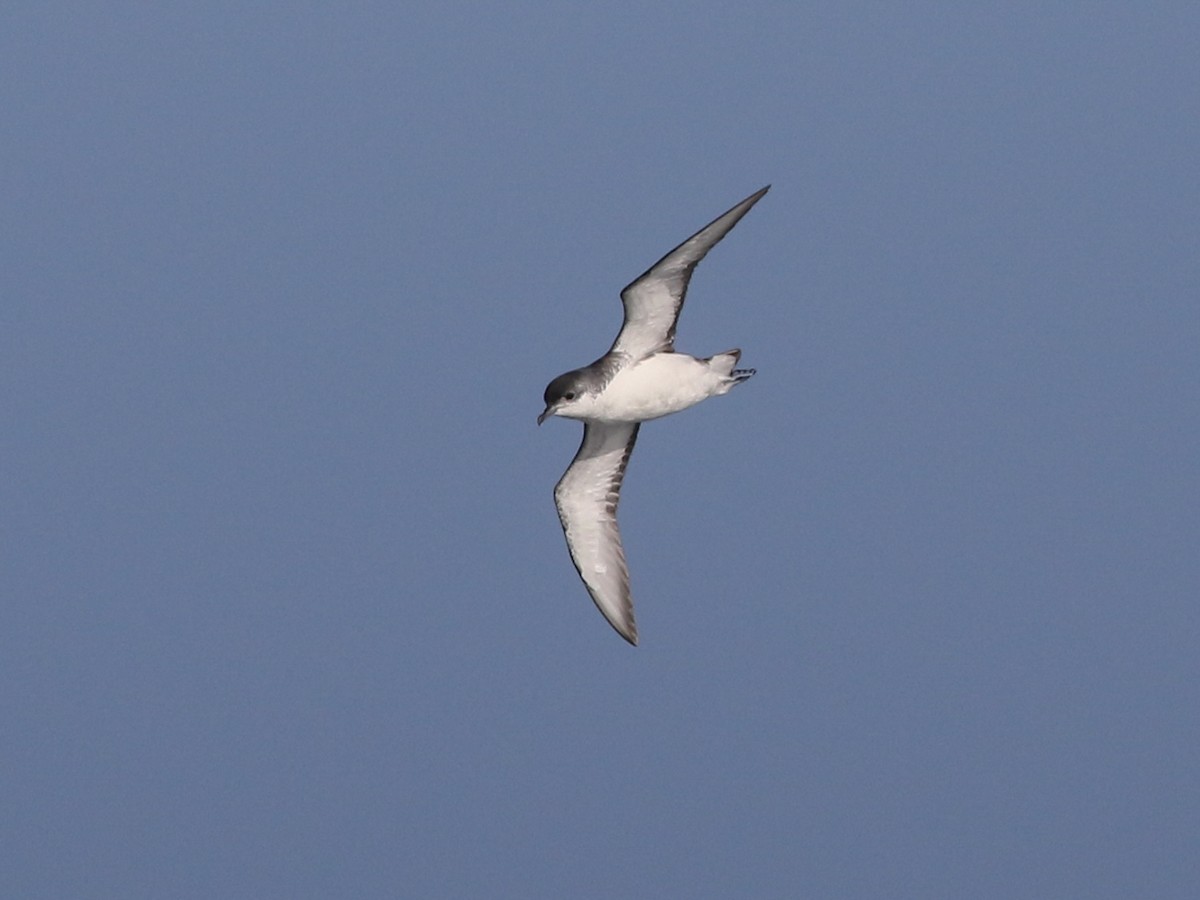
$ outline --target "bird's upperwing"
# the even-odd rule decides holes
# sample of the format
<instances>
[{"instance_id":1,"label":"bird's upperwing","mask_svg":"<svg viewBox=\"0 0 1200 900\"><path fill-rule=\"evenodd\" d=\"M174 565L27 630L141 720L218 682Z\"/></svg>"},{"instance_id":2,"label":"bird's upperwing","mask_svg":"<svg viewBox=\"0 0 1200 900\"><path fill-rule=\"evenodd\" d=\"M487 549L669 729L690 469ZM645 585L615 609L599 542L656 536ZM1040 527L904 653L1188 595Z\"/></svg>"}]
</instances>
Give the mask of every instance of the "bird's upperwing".
<instances>
[{"instance_id":1,"label":"bird's upperwing","mask_svg":"<svg viewBox=\"0 0 1200 900\"><path fill-rule=\"evenodd\" d=\"M577 454L554 490L555 502L573 563L596 605L616 631L636 646L637 638L627 567L616 518L620 487L639 429L639 424L605 424L590 422L585 424L583 439Z\"/></svg>"},{"instance_id":2,"label":"bird's upperwing","mask_svg":"<svg viewBox=\"0 0 1200 900\"><path fill-rule=\"evenodd\" d=\"M636 361L657 352L673 350L676 326L691 275L696 266L769 189L768 185L739 203L665 255L641 276L623 289L621 296L624 307L624 323L610 351L623 354Z\"/></svg>"}]
</instances>

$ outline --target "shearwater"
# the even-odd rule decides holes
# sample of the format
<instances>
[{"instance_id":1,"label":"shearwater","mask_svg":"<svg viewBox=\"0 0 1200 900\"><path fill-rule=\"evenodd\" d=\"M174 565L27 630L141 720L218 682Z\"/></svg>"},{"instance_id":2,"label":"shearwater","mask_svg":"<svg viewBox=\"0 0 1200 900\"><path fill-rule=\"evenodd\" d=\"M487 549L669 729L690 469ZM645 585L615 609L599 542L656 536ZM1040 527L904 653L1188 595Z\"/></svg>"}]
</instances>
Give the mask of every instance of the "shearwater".
<instances>
[{"instance_id":1,"label":"shearwater","mask_svg":"<svg viewBox=\"0 0 1200 900\"><path fill-rule=\"evenodd\" d=\"M584 432L580 448L554 490L555 503L573 563L596 606L621 636L636 646L638 638L627 568L616 517L622 480L642 422L684 410L712 396L722 395L752 376L755 370L735 368L742 352L737 348L702 359L674 351L676 327L693 269L769 189L769 185L746 198L665 255L621 292L625 322L608 352L597 361L554 378L544 392L545 407L537 420L539 425L550 415L583 420Z\"/></svg>"}]
</instances>

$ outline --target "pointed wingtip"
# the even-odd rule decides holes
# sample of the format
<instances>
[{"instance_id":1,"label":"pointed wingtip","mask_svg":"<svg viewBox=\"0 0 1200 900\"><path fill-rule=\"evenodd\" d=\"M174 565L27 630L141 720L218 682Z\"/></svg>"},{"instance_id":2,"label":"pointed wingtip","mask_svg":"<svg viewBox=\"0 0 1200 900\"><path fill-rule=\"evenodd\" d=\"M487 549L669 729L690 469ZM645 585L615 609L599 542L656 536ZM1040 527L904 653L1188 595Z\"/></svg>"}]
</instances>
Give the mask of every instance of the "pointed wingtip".
<instances>
[{"instance_id":1,"label":"pointed wingtip","mask_svg":"<svg viewBox=\"0 0 1200 900\"><path fill-rule=\"evenodd\" d=\"M636 647L638 644L638 634L636 622L632 616L632 611L630 611L628 616L618 621L606 616L609 623L620 636L631 645Z\"/></svg>"},{"instance_id":2,"label":"pointed wingtip","mask_svg":"<svg viewBox=\"0 0 1200 900\"><path fill-rule=\"evenodd\" d=\"M638 646L638 634L636 622L632 615L632 610L629 610L627 615L614 618L605 614L606 619L614 630L627 642L633 646Z\"/></svg>"},{"instance_id":3,"label":"pointed wingtip","mask_svg":"<svg viewBox=\"0 0 1200 900\"><path fill-rule=\"evenodd\" d=\"M732 213L737 212L733 225L752 208L770 190L771 185L767 184L741 201L729 210L725 215ZM732 223L729 228L733 227Z\"/></svg>"}]
</instances>

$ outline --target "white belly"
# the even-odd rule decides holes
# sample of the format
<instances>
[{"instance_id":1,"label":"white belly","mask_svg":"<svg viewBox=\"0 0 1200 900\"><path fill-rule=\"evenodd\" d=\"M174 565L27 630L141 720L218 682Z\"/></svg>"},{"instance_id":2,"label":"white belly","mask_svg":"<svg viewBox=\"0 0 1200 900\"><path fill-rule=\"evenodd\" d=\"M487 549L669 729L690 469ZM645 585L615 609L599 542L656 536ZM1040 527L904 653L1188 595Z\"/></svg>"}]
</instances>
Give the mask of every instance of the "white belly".
<instances>
[{"instance_id":1,"label":"white belly","mask_svg":"<svg viewBox=\"0 0 1200 900\"><path fill-rule=\"evenodd\" d=\"M590 416L605 421L636 422L657 418L686 409L713 395L726 393L733 380L711 368L707 363L685 354L660 353L619 372L599 396Z\"/></svg>"}]
</instances>

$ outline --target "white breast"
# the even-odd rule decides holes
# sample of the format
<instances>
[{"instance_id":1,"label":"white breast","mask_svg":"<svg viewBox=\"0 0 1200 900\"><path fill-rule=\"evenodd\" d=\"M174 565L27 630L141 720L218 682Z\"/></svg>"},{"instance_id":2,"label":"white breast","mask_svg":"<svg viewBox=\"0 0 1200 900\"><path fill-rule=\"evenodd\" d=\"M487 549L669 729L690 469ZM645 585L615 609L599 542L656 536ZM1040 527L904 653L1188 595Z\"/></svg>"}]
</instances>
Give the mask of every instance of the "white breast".
<instances>
[{"instance_id":1,"label":"white breast","mask_svg":"<svg viewBox=\"0 0 1200 900\"><path fill-rule=\"evenodd\" d=\"M712 370L707 363L685 354L659 353L620 371L596 399L593 417L606 421L623 422L638 422L660 417L683 410L717 393L725 393L729 379Z\"/></svg>"}]
</instances>

